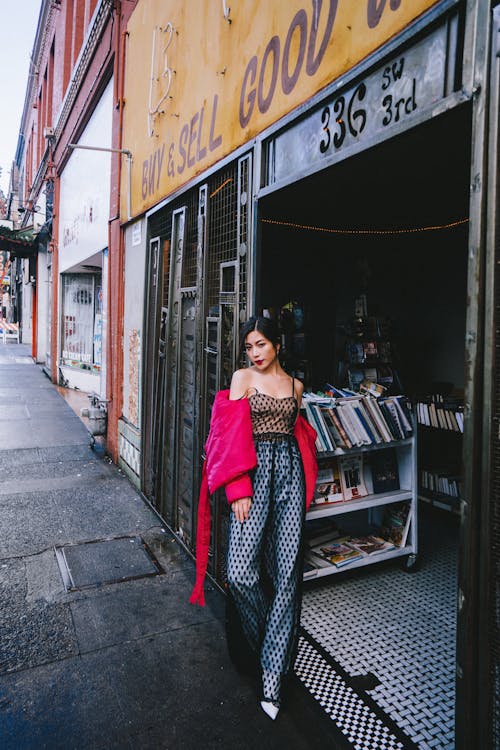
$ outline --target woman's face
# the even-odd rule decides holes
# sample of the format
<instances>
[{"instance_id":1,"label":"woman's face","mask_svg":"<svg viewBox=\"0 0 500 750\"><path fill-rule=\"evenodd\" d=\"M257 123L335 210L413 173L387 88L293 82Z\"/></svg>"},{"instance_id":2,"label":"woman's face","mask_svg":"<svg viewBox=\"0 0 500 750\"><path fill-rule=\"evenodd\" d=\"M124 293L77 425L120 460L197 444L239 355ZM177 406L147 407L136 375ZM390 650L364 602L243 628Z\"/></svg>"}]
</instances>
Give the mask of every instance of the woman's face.
<instances>
[{"instance_id":1,"label":"woman's face","mask_svg":"<svg viewBox=\"0 0 500 750\"><path fill-rule=\"evenodd\" d=\"M252 331L247 336L245 340L245 351L251 363L259 370L265 370L273 363L277 355L278 350L276 346L268 339L264 335L257 331Z\"/></svg>"}]
</instances>

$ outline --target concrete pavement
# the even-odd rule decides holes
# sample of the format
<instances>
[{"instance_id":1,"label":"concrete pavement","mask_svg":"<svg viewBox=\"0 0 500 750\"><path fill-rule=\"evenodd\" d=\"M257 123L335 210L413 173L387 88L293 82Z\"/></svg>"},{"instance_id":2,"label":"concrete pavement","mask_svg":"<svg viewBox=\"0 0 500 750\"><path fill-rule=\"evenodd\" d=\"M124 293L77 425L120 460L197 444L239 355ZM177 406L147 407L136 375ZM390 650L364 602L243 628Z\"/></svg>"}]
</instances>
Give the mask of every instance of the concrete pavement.
<instances>
[{"instance_id":1,"label":"concrete pavement","mask_svg":"<svg viewBox=\"0 0 500 750\"><path fill-rule=\"evenodd\" d=\"M194 563L116 466L90 449L88 430L29 356L28 346L0 343L0 747L4 750L60 749L108 750L115 748L186 750L201 748L298 748L340 748L332 723L299 684L293 687L288 707L273 724L260 710L252 684L237 674L227 656L223 624L224 598L214 587L207 591L207 606L202 609L187 602L194 577ZM87 576L98 585L67 590L56 558L64 556L77 583ZM154 565L146 556L140 542L145 543L161 568L161 574L122 580L126 574L137 575Z\"/></svg>"}]
</instances>

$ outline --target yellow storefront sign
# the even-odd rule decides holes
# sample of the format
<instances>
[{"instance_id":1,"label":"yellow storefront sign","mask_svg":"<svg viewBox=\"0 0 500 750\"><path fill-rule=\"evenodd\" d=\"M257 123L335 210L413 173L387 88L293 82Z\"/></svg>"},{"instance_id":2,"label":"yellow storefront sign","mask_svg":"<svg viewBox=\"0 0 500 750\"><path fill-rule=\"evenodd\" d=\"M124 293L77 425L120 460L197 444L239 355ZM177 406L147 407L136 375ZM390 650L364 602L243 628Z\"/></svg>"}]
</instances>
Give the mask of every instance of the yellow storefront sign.
<instances>
[{"instance_id":1,"label":"yellow storefront sign","mask_svg":"<svg viewBox=\"0 0 500 750\"><path fill-rule=\"evenodd\" d=\"M294 0L267 2L259 0L139 0L128 26L123 144L133 155L131 190L132 216L138 215L278 120L350 69L440 0ZM127 174L124 169L122 189L122 219L126 219Z\"/></svg>"}]
</instances>

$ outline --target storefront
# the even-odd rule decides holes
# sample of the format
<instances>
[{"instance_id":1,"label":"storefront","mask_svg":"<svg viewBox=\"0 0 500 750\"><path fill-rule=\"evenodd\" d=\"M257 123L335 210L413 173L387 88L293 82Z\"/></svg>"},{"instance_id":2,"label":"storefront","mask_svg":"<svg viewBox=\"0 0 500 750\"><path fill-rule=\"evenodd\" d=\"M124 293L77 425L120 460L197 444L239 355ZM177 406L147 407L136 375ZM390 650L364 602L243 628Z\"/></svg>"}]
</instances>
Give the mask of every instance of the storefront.
<instances>
[{"instance_id":1,"label":"storefront","mask_svg":"<svg viewBox=\"0 0 500 750\"><path fill-rule=\"evenodd\" d=\"M107 265L108 259L108 230L110 199L111 136L113 80L107 85L65 166L60 178L59 222L59 285L60 335L58 359L60 384L106 398L105 362Z\"/></svg>"},{"instance_id":2,"label":"storefront","mask_svg":"<svg viewBox=\"0 0 500 750\"><path fill-rule=\"evenodd\" d=\"M125 119L124 141L142 166L133 176L132 215L140 220L126 228L126 254L145 269L144 317L139 319L140 299L125 334L131 338L127 363L142 362L136 391L143 397L131 420L123 420L121 458L151 501L190 550L194 549L197 495L203 445L215 391L227 385L238 362L238 329L249 314L264 310L281 317L288 368L317 391L327 383L352 386L355 373L377 370L375 378L392 378L416 404L443 390L464 404L465 433L418 429L418 463L411 488L419 497L419 571L402 582L399 571L373 564L365 573L307 584L303 619L304 634L297 669L314 696L326 688L310 677L313 651L329 670L330 715L346 740L356 744L344 716L336 712L335 679L355 694L356 727L368 747L382 746L369 726L380 723L393 747L486 747L498 742L497 678L479 644L477 610L496 607L490 568L477 552L491 510L479 494L482 486L491 497L488 426L495 402L483 389L483 335L493 327L494 287L487 309L484 282L485 123L488 51L485 46L489 7L446 0L415 4L410 11L400 2L367 2L364 13L335 2L313 4L312 12L294 5L267 21L262 12L242 43L242 70L236 85L226 38L244 19L223 15L213 33L222 39L218 56L209 60L216 94L195 110L196 86L188 109L179 89L186 38L182 35L184 19L143 1L141 19L156 18L152 42L164 33L165 68L164 89L149 88L147 139ZM439 453L452 455L459 469L465 455L459 501L424 492L423 481L427 461ZM384 330L389 349L379 360L349 360L349 336L354 318L365 317ZM217 502L210 564L213 577L223 584L227 505ZM379 679L371 688L355 689L349 676L366 672ZM353 616L342 619L341 639L352 637L352 648L339 646L340 612L350 600ZM499 646L493 618L481 623L493 650ZM139 34L132 15L130 30L130 66ZM357 630L370 642L374 660L356 658L365 652ZM240 107L232 113L224 96L229 90ZM374 619L384 637L359 624ZM133 293L126 280L125 310Z\"/></svg>"}]
</instances>

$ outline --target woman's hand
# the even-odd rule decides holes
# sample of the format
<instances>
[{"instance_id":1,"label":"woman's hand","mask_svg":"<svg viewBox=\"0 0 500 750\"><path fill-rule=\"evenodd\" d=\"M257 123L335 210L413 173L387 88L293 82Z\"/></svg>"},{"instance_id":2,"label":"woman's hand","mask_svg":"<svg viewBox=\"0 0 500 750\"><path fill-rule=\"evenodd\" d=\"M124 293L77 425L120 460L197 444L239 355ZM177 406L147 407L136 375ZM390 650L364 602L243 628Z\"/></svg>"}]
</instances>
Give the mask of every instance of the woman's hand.
<instances>
[{"instance_id":1,"label":"woman's hand","mask_svg":"<svg viewBox=\"0 0 500 750\"><path fill-rule=\"evenodd\" d=\"M235 514L238 521L242 522L248 519L251 505L251 497L244 497L246 498L241 498L232 502L231 506L232 510Z\"/></svg>"}]
</instances>

